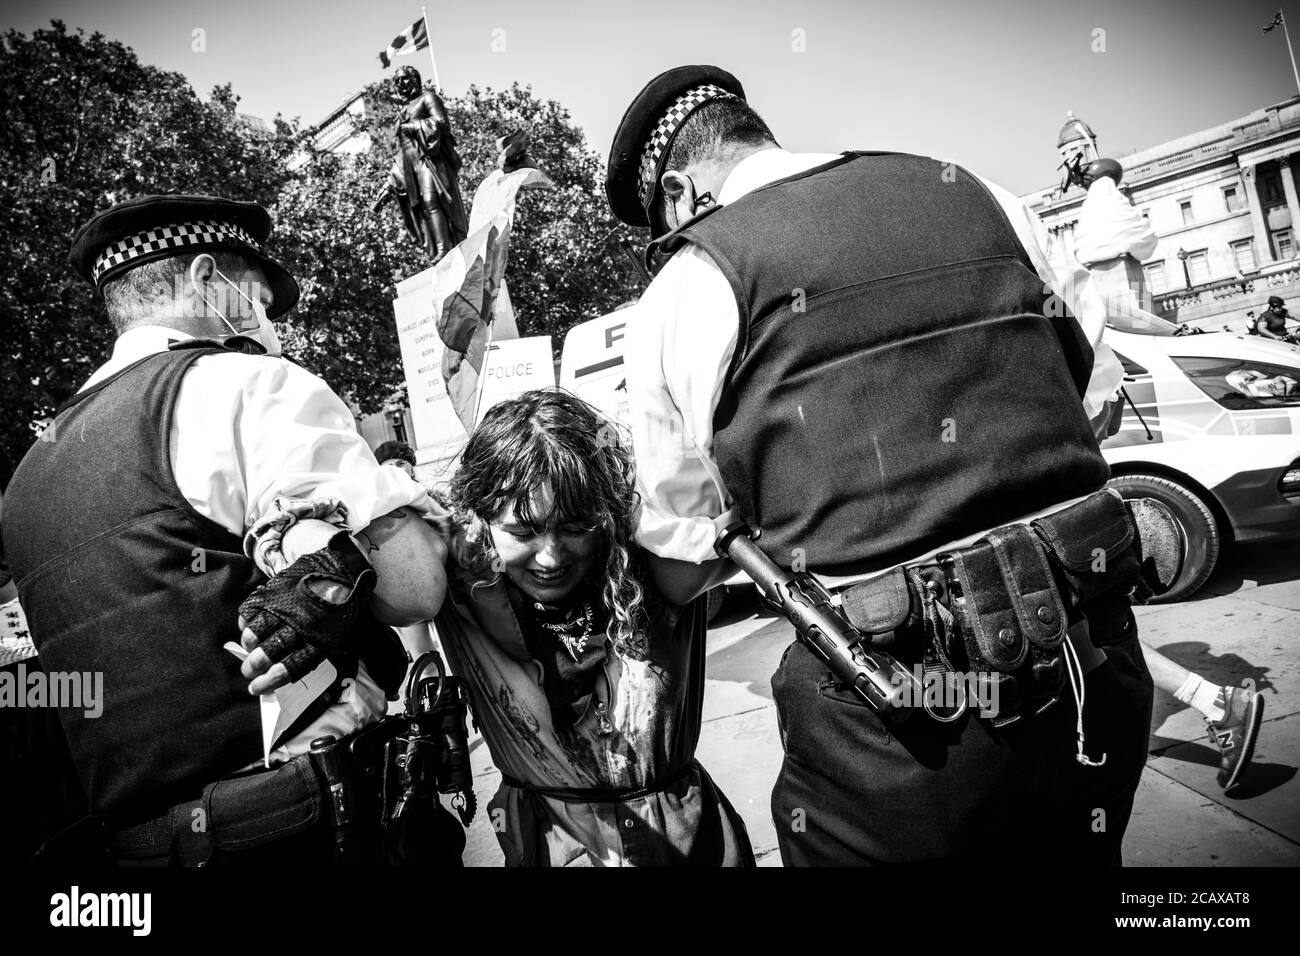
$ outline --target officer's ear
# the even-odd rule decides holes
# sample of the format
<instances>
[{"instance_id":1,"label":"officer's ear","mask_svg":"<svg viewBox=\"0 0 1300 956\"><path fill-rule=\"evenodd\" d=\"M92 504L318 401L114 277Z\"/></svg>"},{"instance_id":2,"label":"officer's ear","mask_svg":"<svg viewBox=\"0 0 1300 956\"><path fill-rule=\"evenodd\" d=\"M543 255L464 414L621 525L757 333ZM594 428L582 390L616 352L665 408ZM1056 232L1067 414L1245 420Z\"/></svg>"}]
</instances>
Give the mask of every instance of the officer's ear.
<instances>
[{"instance_id":1,"label":"officer's ear","mask_svg":"<svg viewBox=\"0 0 1300 956\"><path fill-rule=\"evenodd\" d=\"M661 175L660 184L664 196L673 212L669 226L671 230L691 218L694 213L695 204L695 188L692 179L684 174L675 170L668 170Z\"/></svg>"},{"instance_id":2,"label":"officer's ear","mask_svg":"<svg viewBox=\"0 0 1300 956\"><path fill-rule=\"evenodd\" d=\"M190 281L187 296L189 300L186 304L186 315L210 318L218 318L217 312L222 316L226 315L224 289L214 281L217 268L213 256L206 253L200 253L191 261L187 274Z\"/></svg>"},{"instance_id":3,"label":"officer's ear","mask_svg":"<svg viewBox=\"0 0 1300 956\"><path fill-rule=\"evenodd\" d=\"M211 283L216 270L215 260L210 254L200 253L192 260L188 271L192 283L197 287Z\"/></svg>"},{"instance_id":4,"label":"officer's ear","mask_svg":"<svg viewBox=\"0 0 1300 956\"><path fill-rule=\"evenodd\" d=\"M660 184L665 196L674 204L680 201L685 201L693 204L694 196L694 185L692 180L684 174L674 170L668 170L661 177Z\"/></svg>"}]
</instances>

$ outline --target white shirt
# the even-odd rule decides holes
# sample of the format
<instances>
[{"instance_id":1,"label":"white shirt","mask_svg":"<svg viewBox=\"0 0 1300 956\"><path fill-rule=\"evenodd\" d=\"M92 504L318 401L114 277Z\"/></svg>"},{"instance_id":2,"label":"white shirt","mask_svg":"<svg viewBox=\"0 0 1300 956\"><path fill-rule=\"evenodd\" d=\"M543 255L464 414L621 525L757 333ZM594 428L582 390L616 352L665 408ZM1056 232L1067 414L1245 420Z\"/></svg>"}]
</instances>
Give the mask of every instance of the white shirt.
<instances>
[{"instance_id":1,"label":"white shirt","mask_svg":"<svg viewBox=\"0 0 1300 956\"><path fill-rule=\"evenodd\" d=\"M352 412L320 378L284 359L231 353L205 355L194 361L180 382L169 439L171 467L179 489L194 509L240 538L269 509L276 497L340 499L347 507L346 527L356 533L374 519L406 505L422 505L427 491L398 468L381 467L356 429ZM388 706L382 691L359 663L356 680L344 680L339 700L307 728L270 753L272 766L308 750L313 738L330 733L340 739L383 716ZM147 356L167 350L171 343L193 338L184 332L160 326L138 326L117 338L111 358L90 377L83 390ZM236 674L239 662L233 655L229 659Z\"/></svg>"},{"instance_id":2,"label":"white shirt","mask_svg":"<svg viewBox=\"0 0 1300 956\"><path fill-rule=\"evenodd\" d=\"M717 557L712 545L718 533L733 519L730 498L712 454L714 413L737 341L739 314L732 287L710 256L694 244L687 244L662 268L633 310L626 332L625 362L632 437L642 504L637 541L656 555L699 563ZM1035 214L1008 190L982 180L1003 209L1046 287L1059 295L1079 322L1094 351L1094 369L1082 404L1090 419L1096 416L1122 385L1122 367L1101 339L1106 319L1104 300L1085 269L1066 251L1054 262L1047 257L1047 231ZM793 154L777 147L750 154L733 169L717 196L723 206L762 186L838 158L838 154ZM980 537L980 533L912 558L917 560ZM826 578L832 584L846 583L852 578ZM1049 513L1072 502L1064 502L1039 514Z\"/></svg>"},{"instance_id":3,"label":"white shirt","mask_svg":"<svg viewBox=\"0 0 1300 956\"><path fill-rule=\"evenodd\" d=\"M380 467L363 438L357 433L352 412L319 377L282 358L228 353L197 358L181 381L168 442L172 467L179 489L196 510L242 539L246 531L267 511L275 497L338 498L348 506L347 528L362 531L375 517L423 500L427 492L400 469ZM163 326L138 326L118 337L111 358L90 377L83 390L149 355L167 350L170 344L193 336Z\"/></svg>"}]
</instances>

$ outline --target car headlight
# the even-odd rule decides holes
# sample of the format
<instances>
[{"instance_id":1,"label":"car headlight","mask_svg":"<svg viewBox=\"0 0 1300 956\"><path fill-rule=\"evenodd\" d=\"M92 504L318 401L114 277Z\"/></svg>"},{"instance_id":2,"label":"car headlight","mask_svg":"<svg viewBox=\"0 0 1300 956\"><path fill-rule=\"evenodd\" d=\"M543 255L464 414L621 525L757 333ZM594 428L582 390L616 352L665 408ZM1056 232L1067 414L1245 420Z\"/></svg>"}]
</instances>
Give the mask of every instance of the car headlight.
<instances>
[{"instance_id":1,"label":"car headlight","mask_svg":"<svg viewBox=\"0 0 1300 956\"><path fill-rule=\"evenodd\" d=\"M1300 459L1291 464L1280 480L1279 489L1283 495L1289 497L1300 496Z\"/></svg>"},{"instance_id":2,"label":"car headlight","mask_svg":"<svg viewBox=\"0 0 1300 956\"><path fill-rule=\"evenodd\" d=\"M1176 365L1204 392L1217 403L1231 410L1246 410L1300 405L1300 369L1291 367L1242 359L1198 357L1171 357Z\"/></svg>"}]
</instances>

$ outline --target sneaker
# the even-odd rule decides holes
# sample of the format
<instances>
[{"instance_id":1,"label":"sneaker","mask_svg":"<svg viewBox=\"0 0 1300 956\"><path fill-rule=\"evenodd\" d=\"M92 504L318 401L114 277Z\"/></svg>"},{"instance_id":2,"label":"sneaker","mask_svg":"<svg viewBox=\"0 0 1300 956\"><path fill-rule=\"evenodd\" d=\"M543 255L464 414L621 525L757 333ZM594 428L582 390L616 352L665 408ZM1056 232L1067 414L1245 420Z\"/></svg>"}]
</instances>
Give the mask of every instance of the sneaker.
<instances>
[{"instance_id":1,"label":"sneaker","mask_svg":"<svg viewBox=\"0 0 1300 956\"><path fill-rule=\"evenodd\" d=\"M1217 702L1224 708L1225 716L1217 723L1206 720L1210 741L1218 747L1222 758L1217 780L1226 793L1237 785L1251 761L1262 718L1264 703L1262 696L1252 687L1222 688Z\"/></svg>"}]
</instances>

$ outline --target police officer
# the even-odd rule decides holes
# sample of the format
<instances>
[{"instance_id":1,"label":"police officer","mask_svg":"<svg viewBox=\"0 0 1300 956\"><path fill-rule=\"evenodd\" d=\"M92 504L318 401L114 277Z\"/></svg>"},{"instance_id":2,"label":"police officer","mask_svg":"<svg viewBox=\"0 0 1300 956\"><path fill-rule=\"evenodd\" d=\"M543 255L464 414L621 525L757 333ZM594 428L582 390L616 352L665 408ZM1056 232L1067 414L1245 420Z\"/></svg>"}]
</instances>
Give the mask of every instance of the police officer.
<instances>
[{"instance_id":1,"label":"police officer","mask_svg":"<svg viewBox=\"0 0 1300 956\"><path fill-rule=\"evenodd\" d=\"M760 530L758 545L783 567L810 570L843 591L844 610L906 666L969 676L1002 697L992 709L936 705L896 726L836 684L827 667L800 643L790 645L772 682L785 756L771 804L786 865L899 863L944 860L1116 863L1145 755L1153 691L1137 645L1128 593L1138 580L1132 525L1118 497L1099 491L1108 476L1089 419L1104 420L1123 373L1101 337L1106 315L1077 262L1063 273L1049 266L1042 224L1010 193L951 164L900 153L794 154L781 149L733 75L714 66L685 66L660 74L636 96L614 135L606 187L613 213L652 232L651 261L662 266L628 323L627 383L643 508L638 539L653 554L658 582L676 600L728 574L711 549L720 530L738 516Z\"/></svg>"},{"instance_id":2,"label":"police officer","mask_svg":"<svg viewBox=\"0 0 1300 956\"><path fill-rule=\"evenodd\" d=\"M100 293L117 336L111 356L62 407L18 467L5 500L4 547L45 670L103 674L103 710L95 720L69 707L59 711L78 773L113 856L125 865L328 861L334 850L310 748L314 739L330 734L339 742L383 715L400 682L407 660L388 624L410 624L436 612L444 585L441 541L420 517L427 493L398 469L378 467L345 404L318 378L282 357L271 319L283 316L299 299L297 282L261 248L272 228L267 211L255 204L205 196L163 195L125 201L93 217L72 240L71 265ZM323 690L264 743L258 695L309 675L323 678Z\"/></svg>"}]
</instances>

